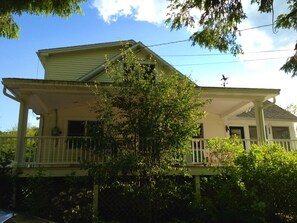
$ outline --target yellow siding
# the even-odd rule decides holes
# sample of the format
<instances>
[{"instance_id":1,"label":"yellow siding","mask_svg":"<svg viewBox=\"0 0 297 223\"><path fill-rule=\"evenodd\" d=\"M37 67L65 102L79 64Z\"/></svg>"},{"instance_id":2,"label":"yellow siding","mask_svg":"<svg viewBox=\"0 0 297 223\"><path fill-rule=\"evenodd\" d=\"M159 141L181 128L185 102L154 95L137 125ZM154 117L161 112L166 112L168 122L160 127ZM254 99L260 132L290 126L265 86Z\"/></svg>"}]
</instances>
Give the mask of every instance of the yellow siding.
<instances>
[{"instance_id":1,"label":"yellow siding","mask_svg":"<svg viewBox=\"0 0 297 223\"><path fill-rule=\"evenodd\" d=\"M80 51L54 54L48 56L46 60L45 79L50 80L68 80L73 81L78 79L99 66L106 62L106 55L110 59L119 53L120 48L116 47L111 48L101 49L96 49Z\"/></svg>"},{"instance_id":2,"label":"yellow siding","mask_svg":"<svg viewBox=\"0 0 297 223\"><path fill-rule=\"evenodd\" d=\"M203 121L204 125L204 138L208 139L217 137L222 138L226 137L225 123L224 122L218 115L210 113L208 113Z\"/></svg>"}]
</instances>

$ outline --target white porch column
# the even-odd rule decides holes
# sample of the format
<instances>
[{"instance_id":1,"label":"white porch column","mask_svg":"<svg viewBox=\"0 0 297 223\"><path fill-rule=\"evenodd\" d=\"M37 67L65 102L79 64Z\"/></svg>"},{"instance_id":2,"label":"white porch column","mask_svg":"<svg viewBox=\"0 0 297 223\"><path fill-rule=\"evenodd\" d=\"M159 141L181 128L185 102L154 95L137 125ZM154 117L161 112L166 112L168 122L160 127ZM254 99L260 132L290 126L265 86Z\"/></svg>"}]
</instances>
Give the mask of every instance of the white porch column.
<instances>
[{"instance_id":1,"label":"white porch column","mask_svg":"<svg viewBox=\"0 0 297 223\"><path fill-rule=\"evenodd\" d=\"M27 127L28 113L28 106L27 102L22 100L20 103L19 116L17 134L17 142L16 149L15 160L17 163L17 165L22 164L20 163L24 162L25 146L26 141L25 140Z\"/></svg>"},{"instance_id":2,"label":"white porch column","mask_svg":"<svg viewBox=\"0 0 297 223\"><path fill-rule=\"evenodd\" d=\"M254 101L256 124L257 133L258 139L260 144L262 144L266 141L265 126L264 116L263 105L263 101L261 100L257 100L255 101Z\"/></svg>"}]
</instances>

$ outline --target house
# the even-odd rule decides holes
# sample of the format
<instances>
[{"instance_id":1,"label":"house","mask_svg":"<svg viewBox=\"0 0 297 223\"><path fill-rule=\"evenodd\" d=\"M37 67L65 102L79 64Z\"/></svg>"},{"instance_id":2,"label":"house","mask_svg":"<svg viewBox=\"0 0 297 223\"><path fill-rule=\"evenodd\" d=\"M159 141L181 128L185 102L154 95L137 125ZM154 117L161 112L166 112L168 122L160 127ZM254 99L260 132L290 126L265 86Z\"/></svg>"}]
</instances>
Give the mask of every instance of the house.
<instances>
[{"instance_id":1,"label":"house","mask_svg":"<svg viewBox=\"0 0 297 223\"><path fill-rule=\"evenodd\" d=\"M104 66L107 57L111 62L121 59L122 41L76 46L39 50L37 54L45 70L44 79L2 78L4 95L20 103L18 130L15 161L17 165L29 172L36 167L55 168L51 175L65 175L65 169L71 172L80 161L88 159L100 159L84 149L84 144L76 144L76 140L68 140L73 137L88 137L87 133L96 119L95 115L89 109L88 105L94 101L94 95L86 84L91 85L95 82L107 83L111 81L105 71ZM267 100L274 100L280 93L280 89L239 88L217 87L208 87L196 86L201 92L202 98L212 100L203 108L207 113L206 119L200 120L202 130L201 135L192 142L193 153L189 160L189 165L193 166L207 161L196 155L206 151L207 139L218 137L223 138L227 136L236 134L243 140L246 150L253 143L259 143L281 141L288 150L297 150L296 128L293 124L297 122L296 117ZM145 63L148 57L153 57L157 62L157 70L178 72L177 70L143 44L129 39L124 44L137 53L138 57ZM28 109L32 109L40 118L39 136L33 137L26 137ZM88 144L92 144L91 140Z\"/></svg>"}]
</instances>

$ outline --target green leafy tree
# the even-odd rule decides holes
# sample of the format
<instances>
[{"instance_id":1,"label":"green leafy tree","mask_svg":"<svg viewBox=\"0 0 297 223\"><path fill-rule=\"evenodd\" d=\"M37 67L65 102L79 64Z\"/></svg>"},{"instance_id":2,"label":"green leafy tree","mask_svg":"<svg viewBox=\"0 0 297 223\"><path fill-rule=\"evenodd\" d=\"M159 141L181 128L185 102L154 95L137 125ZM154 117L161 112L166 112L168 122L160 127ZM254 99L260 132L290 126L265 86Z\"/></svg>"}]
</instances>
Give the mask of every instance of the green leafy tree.
<instances>
[{"instance_id":1,"label":"green leafy tree","mask_svg":"<svg viewBox=\"0 0 297 223\"><path fill-rule=\"evenodd\" d=\"M2 154L5 154L11 161L14 160L15 152L16 150L17 132L16 128L11 130L6 131L0 133L0 158ZM35 140L29 140L27 141L26 150L26 159L30 159L34 156L33 152L34 153L36 145ZM27 128L26 136L29 137L33 137L37 136L38 132L38 128L36 127L29 127L31 128Z\"/></svg>"},{"instance_id":2,"label":"green leafy tree","mask_svg":"<svg viewBox=\"0 0 297 223\"><path fill-rule=\"evenodd\" d=\"M6 0L0 2L0 37L9 38L18 38L18 33L20 28L15 21L14 16L20 16L24 13L36 15L55 15L63 17L67 17L74 13L81 13L81 9L79 5L87 0L62 0L64 1L56 0Z\"/></svg>"},{"instance_id":3,"label":"green leafy tree","mask_svg":"<svg viewBox=\"0 0 297 223\"><path fill-rule=\"evenodd\" d=\"M167 23L171 25L171 29L179 29L183 27L189 27L194 28L198 27L198 30L191 35L190 38L194 46L196 44L211 49L216 49L222 52L230 52L234 55L243 53L241 45L237 42L237 38L240 34L240 31L237 26L248 17L247 16L243 8L241 0L232 1L226 0L219 1L209 0L187 0L183 1L175 0L167 0L170 2ZM288 12L278 16L274 24L275 28L292 29L296 30L297 24L297 0L285 0L288 7ZM249 4L257 4L259 13L273 13L273 0L251 0ZM280 69L297 77L297 51L294 56L289 57L287 61ZM189 12L193 9L198 9L200 14L201 15L194 15ZM297 50L296 44L295 50Z\"/></svg>"},{"instance_id":4,"label":"green leafy tree","mask_svg":"<svg viewBox=\"0 0 297 223\"><path fill-rule=\"evenodd\" d=\"M89 172L100 185L102 190L113 187L135 196L140 196L149 203L146 213L150 213L150 217L158 216L157 212L171 201L165 196L179 196L184 198L184 194L180 194L173 178L170 180L169 174L176 170L183 174L184 155L190 153L190 140L198 131L198 121L203 115L201 108L203 104L199 97L199 92L193 82L188 78L176 73L165 73L156 69L157 63L151 59L147 60L141 60L136 53L129 49L124 49L120 60L115 63L107 62L106 72L113 81L108 86L98 84L94 92L97 98L96 104L92 109L96 112L99 125L95 138L98 146L97 150L98 154L104 154L106 158L103 164L89 163Z\"/></svg>"},{"instance_id":5,"label":"green leafy tree","mask_svg":"<svg viewBox=\"0 0 297 223\"><path fill-rule=\"evenodd\" d=\"M295 104L291 103L291 104L287 106L286 110L297 116L297 104Z\"/></svg>"}]
</instances>

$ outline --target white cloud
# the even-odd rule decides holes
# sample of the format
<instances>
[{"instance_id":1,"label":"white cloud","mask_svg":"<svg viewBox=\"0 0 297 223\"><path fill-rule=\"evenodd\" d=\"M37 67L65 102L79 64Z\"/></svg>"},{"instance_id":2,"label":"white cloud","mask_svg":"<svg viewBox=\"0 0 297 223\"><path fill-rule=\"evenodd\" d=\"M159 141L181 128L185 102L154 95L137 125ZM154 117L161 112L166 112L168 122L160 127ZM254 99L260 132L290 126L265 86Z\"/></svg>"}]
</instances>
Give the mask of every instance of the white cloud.
<instances>
[{"instance_id":1,"label":"white cloud","mask_svg":"<svg viewBox=\"0 0 297 223\"><path fill-rule=\"evenodd\" d=\"M251 53L254 52L273 50L273 43L272 38L263 31L262 31L258 29L249 29L251 30L243 31L241 35L238 39L239 42L242 46L244 53L243 55L239 55L239 61L260 60L257 62L254 61L250 63L244 62L244 65L249 69L253 69L258 68L264 65L265 65L265 61L261 59L273 57L272 56L272 55L268 53ZM252 26L248 20L241 25L241 27L245 27L245 29L249 28L253 27Z\"/></svg>"},{"instance_id":2,"label":"white cloud","mask_svg":"<svg viewBox=\"0 0 297 223\"><path fill-rule=\"evenodd\" d=\"M117 21L118 17L131 17L137 21L145 21L150 23L159 24L163 23L166 18L167 8L168 4L166 0L125 0L94 0L93 5L98 11L103 20L108 23Z\"/></svg>"},{"instance_id":3,"label":"white cloud","mask_svg":"<svg viewBox=\"0 0 297 223\"><path fill-rule=\"evenodd\" d=\"M272 22L278 15L286 10L286 3L284 0L280 0L274 4L275 11L274 18L272 14L260 13L258 11L258 5L256 4L251 5L249 1L243 1L243 6L244 10L247 14L247 20L242 23L238 29L246 31L242 31L242 36L238 38L239 42L242 46L243 50L246 54L238 56L241 61L252 60L259 60L256 62L244 63L246 68L255 70L260 68L266 66L270 69L278 70L284 62L288 57L292 56L293 52L292 38L295 34L291 31L285 30L273 30L273 26L269 26ZM275 60L264 60L271 58L280 58L283 57L283 59ZM258 51L270 51L272 50L277 50L274 52L260 52ZM286 50L288 49L292 49L292 51L278 51L281 50ZM269 25L265 27L259 28L256 27ZM249 52L259 52L259 53L248 53Z\"/></svg>"}]
</instances>

